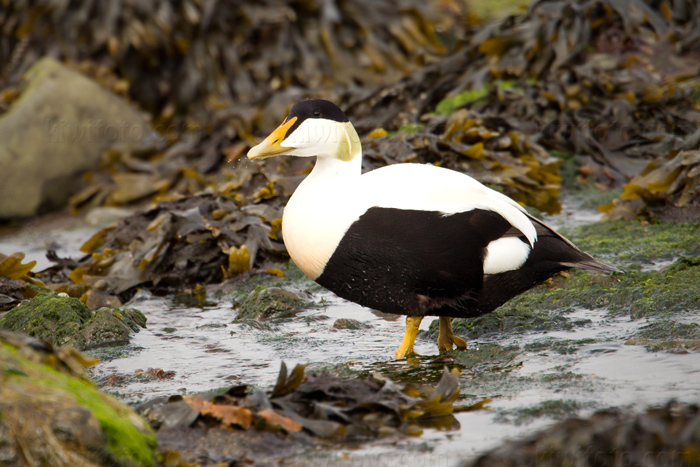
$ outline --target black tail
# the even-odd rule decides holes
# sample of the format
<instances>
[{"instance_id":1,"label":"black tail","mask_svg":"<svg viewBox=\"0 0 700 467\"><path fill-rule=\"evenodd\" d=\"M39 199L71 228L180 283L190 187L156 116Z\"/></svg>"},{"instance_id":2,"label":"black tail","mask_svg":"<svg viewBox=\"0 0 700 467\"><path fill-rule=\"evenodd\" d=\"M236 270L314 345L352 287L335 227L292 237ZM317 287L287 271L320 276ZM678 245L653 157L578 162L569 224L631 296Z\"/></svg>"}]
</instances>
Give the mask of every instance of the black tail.
<instances>
[{"instance_id":1,"label":"black tail","mask_svg":"<svg viewBox=\"0 0 700 467\"><path fill-rule=\"evenodd\" d=\"M441 310L445 315L465 317L478 316L494 310L512 298L543 282L558 272L573 268L577 268L605 272L619 272L616 268L598 260L581 251L567 239L536 219L532 218L538 232L538 238L527 260L519 269L496 274L485 275L482 290L477 296L468 301L459 301L451 306L447 306L450 310Z\"/></svg>"},{"instance_id":2,"label":"black tail","mask_svg":"<svg viewBox=\"0 0 700 467\"><path fill-rule=\"evenodd\" d=\"M582 252L561 236L540 235L527 261L517 270L485 276L482 290L478 302L478 314L487 313L497 308L512 298L541 283L559 272L572 268L576 268L608 272L618 271L617 269Z\"/></svg>"}]
</instances>

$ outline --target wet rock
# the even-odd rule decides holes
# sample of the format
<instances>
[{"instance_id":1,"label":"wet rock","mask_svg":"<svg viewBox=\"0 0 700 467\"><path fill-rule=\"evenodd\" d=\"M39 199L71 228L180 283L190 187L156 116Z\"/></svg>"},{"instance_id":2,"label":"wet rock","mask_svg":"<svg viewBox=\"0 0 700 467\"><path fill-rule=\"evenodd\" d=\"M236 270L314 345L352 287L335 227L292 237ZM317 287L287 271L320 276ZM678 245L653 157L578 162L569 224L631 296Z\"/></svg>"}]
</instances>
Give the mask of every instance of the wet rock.
<instances>
[{"instance_id":1,"label":"wet rock","mask_svg":"<svg viewBox=\"0 0 700 467\"><path fill-rule=\"evenodd\" d=\"M487 366L492 372L499 368L506 368L510 366L514 363L514 359L519 355L519 348L516 346L503 346L492 343L487 344L483 344L473 348L468 348L463 351L455 351L454 364L467 370L471 370L477 368L482 372Z\"/></svg>"},{"instance_id":2,"label":"wet rock","mask_svg":"<svg viewBox=\"0 0 700 467\"><path fill-rule=\"evenodd\" d=\"M650 408L640 414L631 414L619 409L608 409L600 411L587 418L570 418L525 438L504 443L495 449L484 454L474 461L464 462L461 467L513 467L539 465L555 466L574 465L698 465L700 461L698 446L700 442L700 410L697 405L675 402L670 402L662 407Z\"/></svg>"},{"instance_id":3,"label":"wet rock","mask_svg":"<svg viewBox=\"0 0 700 467\"><path fill-rule=\"evenodd\" d=\"M333 329L356 330L370 329L372 326L370 325L357 320L351 319L342 318L336 320L333 324Z\"/></svg>"},{"instance_id":4,"label":"wet rock","mask_svg":"<svg viewBox=\"0 0 700 467\"><path fill-rule=\"evenodd\" d=\"M503 423L512 423L516 425L525 425L530 423L537 418L547 417L557 420L576 415L580 411L593 405L591 402L582 402L570 399L555 399L551 400L547 400L532 406L499 410L497 417L497 421Z\"/></svg>"},{"instance_id":5,"label":"wet rock","mask_svg":"<svg viewBox=\"0 0 700 467\"><path fill-rule=\"evenodd\" d=\"M0 465L26 465L30 458L33 465L50 465L123 466L154 466L156 445L154 434L148 425L129 408L110 396L99 391L85 376L83 364L95 364L70 348L55 348L43 341L0 331L0 443Z\"/></svg>"},{"instance_id":6,"label":"wet rock","mask_svg":"<svg viewBox=\"0 0 700 467\"><path fill-rule=\"evenodd\" d=\"M137 332L146 325L146 318L140 311L133 309L124 310L103 308L94 313L77 299L44 292L10 311L0 320L0 329L23 333L50 342L55 345L72 345L80 349L93 348L127 343L132 332Z\"/></svg>"},{"instance_id":7,"label":"wet rock","mask_svg":"<svg viewBox=\"0 0 700 467\"><path fill-rule=\"evenodd\" d=\"M105 90L96 83L48 57L37 62L25 75L26 84L22 95L0 120L0 172L2 179L0 186L0 219L31 216L38 212L63 206L71 195L79 189L82 173L98 167L104 151L111 146L117 145L128 150L135 150L149 143L150 131L142 115L121 99Z\"/></svg>"},{"instance_id":8,"label":"wet rock","mask_svg":"<svg viewBox=\"0 0 700 467\"><path fill-rule=\"evenodd\" d=\"M85 349L113 345L123 345L128 343L132 332L139 332L140 328L146 328L146 317L139 311L134 309L120 310L119 309L111 310L107 308L101 308L95 312L93 316L88 322L84 324L80 335L75 340L79 347Z\"/></svg>"},{"instance_id":9,"label":"wet rock","mask_svg":"<svg viewBox=\"0 0 700 467\"><path fill-rule=\"evenodd\" d=\"M268 287L266 288L257 288L253 290L242 304L237 319L246 319L265 320L283 318L292 316L303 308L308 303L293 293L277 287Z\"/></svg>"}]
</instances>

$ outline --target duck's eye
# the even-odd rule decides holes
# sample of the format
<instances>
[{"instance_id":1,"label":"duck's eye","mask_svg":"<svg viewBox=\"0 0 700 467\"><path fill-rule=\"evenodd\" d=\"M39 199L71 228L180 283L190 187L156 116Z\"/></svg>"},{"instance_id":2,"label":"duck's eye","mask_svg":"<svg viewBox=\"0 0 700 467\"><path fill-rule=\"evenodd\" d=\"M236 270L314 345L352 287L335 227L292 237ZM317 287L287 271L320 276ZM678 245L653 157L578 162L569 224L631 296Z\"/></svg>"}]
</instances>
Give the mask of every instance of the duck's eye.
<instances>
[{"instance_id":1,"label":"duck's eye","mask_svg":"<svg viewBox=\"0 0 700 467\"><path fill-rule=\"evenodd\" d=\"M321 115L321 111L319 110L314 110L313 115L315 117L320 117Z\"/></svg>"}]
</instances>

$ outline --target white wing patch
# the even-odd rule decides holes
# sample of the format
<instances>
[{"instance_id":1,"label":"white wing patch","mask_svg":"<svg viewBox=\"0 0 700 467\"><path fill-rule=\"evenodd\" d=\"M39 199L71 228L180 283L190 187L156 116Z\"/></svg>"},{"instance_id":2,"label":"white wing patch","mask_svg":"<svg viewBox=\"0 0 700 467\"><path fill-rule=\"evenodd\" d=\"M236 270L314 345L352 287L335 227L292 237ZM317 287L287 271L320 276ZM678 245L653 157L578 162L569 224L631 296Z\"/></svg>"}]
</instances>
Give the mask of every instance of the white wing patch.
<instances>
[{"instance_id":1,"label":"white wing patch","mask_svg":"<svg viewBox=\"0 0 700 467\"><path fill-rule=\"evenodd\" d=\"M483 266L484 270L484 274L496 274L517 269L525 263L530 253L531 249L529 245L516 237L505 237L493 241L488 244Z\"/></svg>"}]
</instances>

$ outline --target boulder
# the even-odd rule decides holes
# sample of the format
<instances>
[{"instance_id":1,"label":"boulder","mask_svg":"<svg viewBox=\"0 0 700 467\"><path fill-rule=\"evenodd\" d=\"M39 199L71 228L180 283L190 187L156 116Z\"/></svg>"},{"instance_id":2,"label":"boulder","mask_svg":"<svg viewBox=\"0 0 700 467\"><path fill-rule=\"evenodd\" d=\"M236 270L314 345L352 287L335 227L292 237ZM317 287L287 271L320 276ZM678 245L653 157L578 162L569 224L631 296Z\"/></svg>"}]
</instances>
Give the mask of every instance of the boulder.
<instances>
[{"instance_id":1,"label":"boulder","mask_svg":"<svg viewBox=\"0 0 700 467\"><path fill-rule=\"evenodd\" d=\"M309 304L306 301L295 294L286 290L276 287L259 287L252 291L241 305L239 313L236 319L241 320L252 319L261 321L275 319L287 318L293 316L299 311Z\"/></svg>"},{"instance_id":2,"label":"boulder","mask_svg":"<svg viewBox=\"0 0 700 467\"><path fill-rule=\"evenodd\" d=\"M49 342L54 345L71 345L81 349L95 348L128 343L131 333L146 327L146 317L137 309L115 309L101 308L94 313L78 299L51 293L41 292L35 298L25 301L20 305L6 313L0 320L0 330L23 333Z\"/></svg>"},{"instance_id":3,"label":"boulder","mask_svg":"<svg viewBox=\"0 0 700 467\"><path fill-rule=\"evenodd\" d=\"M0 219L31 216L40 212L63 206L71 195L79 190L82 173L98 167L104 151L111 147L129 151L136 151L150 146L156 141L143 116L122 99L103 88L95 82L50 58L42 58L25 73L22 94L7 113L0 117Z\"/></svg>"}]
</instances>

